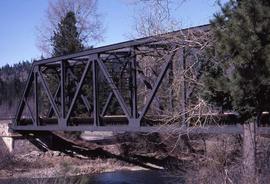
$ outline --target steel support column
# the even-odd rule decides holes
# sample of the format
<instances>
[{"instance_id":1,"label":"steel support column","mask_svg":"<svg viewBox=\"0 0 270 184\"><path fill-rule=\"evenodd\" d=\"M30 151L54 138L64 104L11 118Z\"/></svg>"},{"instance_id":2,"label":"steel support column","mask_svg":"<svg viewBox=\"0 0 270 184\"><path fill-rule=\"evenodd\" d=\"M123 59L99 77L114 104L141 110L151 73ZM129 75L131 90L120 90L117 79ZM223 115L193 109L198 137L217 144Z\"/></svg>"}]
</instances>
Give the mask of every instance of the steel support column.
<instances>
[{"instance_id":1,"label":"steel support column","mask_svg":"<svg viewBox=\"0 0 270 184\"><path fill-rule=\"evenodd\" d=\"M99 62L95 59L93 62L92 67L92 73L93 77L92 75L93 89L92 87L93 91L93 104L94 108L93 110L94 122L94 126L99 126L100 124L99 117L98 96L98 86L97 69L97 62Z\"/></svg>"},{"instance_id":2,"label":"steel support column","mask_svg":"<svg viewBox=\"0 0 270 184\"><path fill-rule=\"evenodd\" d=\"M169 82L168 80L169 90L169 108L170 112L173 112L174 106L174 92L172 84L173 86L174 71L173 73L174 66L174 62L172 62L169 68L168 76Z\"/></svg>"},{"instance_id":3,"label":"steel support column","mask_svg":"<svg viewBox=\"0 0 270 184\"><path fill-rule=\"evenodd\" d=\"M134 46L132 50L131 67L131 78L132 82L131 95L132 102L131 107L132 116L135 120L136 119L138 114L137 109L137 67L136 69L137 64L136 57L135 49Z\"/></svg>"},{"instance_id":4,"label":"steel support column","mask_svg":"<svg viewBox=\"0 0 270 184\"><path fill-rule=\"evenodd\" d=\"M34 71L34 104L35 112L35 116L34 120L35 118L34 126L38 126L39 122L39 117L38 102L38 75L37 71Z\"/></svg>"},{"instance_id":5,"label":"steel support column","mask_svg":"<svg viewBox=\"0 0 270 184\"><path fill-rule=\"evenodd\" d=\"M186 73L186 59L187 55L186 53L186 49L184 46L182 49L182 62L180 63L182 72L183 72L182 77L183 83L182 81L181 99L182 115L182 123L180 121L180 126L184 125L182 124L183 122L185 126L186 124L187 126L187 121L186 123L187 117L187 113L186 115L187 111L187 85L185 73Z\"/></svg>"},{"instance_id":6,"label":"steel support column","mask_svg":"<svg viewBox=\"0 0 270 184\"><path fill-rule=\"evenodd\" d=\"M59 122L61 127L63 127L67 126L66 121L64 121L66 117L66 112L65 108L66 104L65 101L66 97L65 92L65 86L66 70L66 62L67 61L63 60L61 62L61 74L60 78L61 88L60 86L61 90L61 115L60 122Z\"/></svg>"}]
</instances>

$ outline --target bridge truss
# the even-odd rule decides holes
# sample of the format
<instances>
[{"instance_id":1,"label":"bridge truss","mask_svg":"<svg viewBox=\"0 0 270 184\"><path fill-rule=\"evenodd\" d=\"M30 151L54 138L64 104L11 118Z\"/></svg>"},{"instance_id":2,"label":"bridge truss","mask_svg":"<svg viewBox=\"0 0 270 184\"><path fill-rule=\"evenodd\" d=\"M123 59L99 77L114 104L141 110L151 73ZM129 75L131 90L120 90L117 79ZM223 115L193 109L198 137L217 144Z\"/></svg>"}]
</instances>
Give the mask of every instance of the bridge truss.
<instances>
[{"instance_id":1,"label":"bridge truss","mask_svg":"<svg viewBox=\"0 0 270 184\"><path fill-rule=\"evenodd\" d=\"M12 127L15 130L74 131L83 131L87 130L92 131L100 130L115 131L140 131L145 132L154 130L160 122L151 119L151 116L157 116L162 115L161 109L167 108L172 109L175 102L172 96L172 90L169 89L172 81L173 70L181 70L184 66L183 45L179 43L165 41L155 37L149 37L87 50L75 54L35 61L32 66ZM183 90L183 101L185 101L186 89L184 85ZM163 105L160 108L160 103L169 105ZM148 67L150 63L152 67Z\"/></svg>"}]
</instances>

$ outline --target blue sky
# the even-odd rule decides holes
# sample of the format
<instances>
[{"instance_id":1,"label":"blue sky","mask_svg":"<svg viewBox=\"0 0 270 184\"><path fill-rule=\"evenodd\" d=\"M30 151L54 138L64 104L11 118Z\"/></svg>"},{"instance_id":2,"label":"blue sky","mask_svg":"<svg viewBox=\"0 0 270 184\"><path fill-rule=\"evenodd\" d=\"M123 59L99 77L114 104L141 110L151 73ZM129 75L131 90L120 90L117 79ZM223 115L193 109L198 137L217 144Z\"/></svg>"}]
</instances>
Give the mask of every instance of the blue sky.
<instances>
[{"instance_id":1,"label":"blue sky","mask_svg":"<svg viewBox=\"0 0 270 184\"><path fill-rule=\"evenodd\" d=\"M0 66L7 64L13 64L23 60L30 60L34 58L39 58L42 53L38 49L36 46L37 32L36 27L40 25L48 5L48 0L0 0L0 7ZM127 35L133 31L134 19L134 12L135 14L134 6L125 2L131 0L99 0L98 11L102 14L105 28L104 41L96 46L106 45L127 40L128 39ZM183 27L196 26L196 25L207 24L214 13L219 9L215 2L217 0L187 0L187 2L183 4L173 11L173 16L181 21Z\"/></svg>"}]
</instances>

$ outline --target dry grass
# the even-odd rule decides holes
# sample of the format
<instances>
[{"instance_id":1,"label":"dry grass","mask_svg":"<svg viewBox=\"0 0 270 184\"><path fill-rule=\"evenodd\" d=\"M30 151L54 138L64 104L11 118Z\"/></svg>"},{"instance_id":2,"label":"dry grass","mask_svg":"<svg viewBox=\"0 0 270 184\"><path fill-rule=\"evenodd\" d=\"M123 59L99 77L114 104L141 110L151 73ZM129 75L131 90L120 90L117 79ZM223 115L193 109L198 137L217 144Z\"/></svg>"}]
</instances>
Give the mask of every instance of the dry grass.
<instances>
[{"instance_id":1,"label":"dry grass","mask_svg":"<svg viewBox=\"0 0 270 184\"><path fill-rule=\"evenodd\" d=\"M190 183L211 184L249 184L253 183L268 184L270 180L270 139L263 137L257 137L257 174L256 178L251 178L250 177L248 181L244 181L243 173L242 156L242 138L239 136L225 135L221 136L205 137L205 153L195 153L190 163L185 172L185 177L186 183ZM196 145L191 142L191 145ZM198 147L198 145L193 147Z\"/></svg>"}]
</instances>

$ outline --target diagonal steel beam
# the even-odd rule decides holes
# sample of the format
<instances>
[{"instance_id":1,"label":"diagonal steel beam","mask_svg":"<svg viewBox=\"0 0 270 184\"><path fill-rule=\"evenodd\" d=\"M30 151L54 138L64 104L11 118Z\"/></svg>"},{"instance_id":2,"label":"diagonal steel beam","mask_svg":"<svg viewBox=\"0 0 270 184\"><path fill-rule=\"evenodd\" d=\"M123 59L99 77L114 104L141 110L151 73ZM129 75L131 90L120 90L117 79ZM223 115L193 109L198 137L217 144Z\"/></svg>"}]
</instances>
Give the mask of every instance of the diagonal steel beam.
<instances>
[{"instance_id":1,"label":"diagonal steel beam","mask_svg":"<svg viewBox=\"0 0 270 184\"><path fill-rule=\"evenodd\" d=\"M108 108L111 102L113 96L113 92L110 92L105 104L100 115L103 116L107 113Z\"/></svg>"},{"instance_id":2,"label":"diagonal steel beam","mask_svg":"<svg viewBox=\"0 0 270 184\"><path fill-rule=\"evenodd\" d=\"M28 103L26 98L24 98L24 102L26 105L30 114L31 119L33 123L33 125L34 125L36 121L35 120L33 113L29 104Z\"/></svg>"},{"instance_id":3,"label":"diagonal steel beam","mask_svg":"<svg viewBox=\"0 0 270 184\"><path fill-rule=\"evenodd\" d=\"M173 57L175 54L175 52L174 52L169 55L169 56L165 58L166 63L165 63L161 72L157 79L157 81L152 91L151 92L150 96L147 100L146 104L143 109L138 119L139 119L139 123L143 117L147 112L148 111L151 104L156 94L157 90L158 90L165 75L172 61Z\"/></svg>"},{"instance_id":4,"label":"diagonal steel beam","mask_svg":"<svg viewBox=\"0 0 270 184\"><path fill-rule=\"evenodd\" d=\"M117 99L121 107L125 114L128 118L128 120L131 116L126 104L125 103L123 98L121 94L120 94L118 89L113 81L111 76L107 70L107 69L103 62L98 58L97 60L100 68L108 83L110 87L113 91L113 92Z\"/></svg>"},{"instance_id":5,"label":"diagonal steel beam","mask_svg":"<svg viewBox=\"0 0 270 184\"><path fill-rule=\"evenodd\" d=\"M23 110L25 106L24 98L28 98L27 97L29 94L29 92L31 88L32 83L34 79L34 77L33 72L35 67L32 65L30 72L30 75L29 73L25 89L24 90L22 97L15 116L15 122L13 123L18 124L18 121L21 117Z\"/></svg>"},{"instance_id":6,"label":"diagonal steel beam","mask_svg":"<svg viewBox=\"0 0 270 184\"><path fill-rule=\"evenodd\" d=\"M38 74L41 80L41 82L46 94L49 99L50 103L52 106L56 115L58 118L58 119L60 118L60 114L54 100L53 99L53 98L46 82L44 78L42 73L41 72L39 67L38 72Z\"/></svg>"},{"instance_id":7,"label":"diagonal steel beam","mask_svg":"<svg viewBox=\"0 0 270 184\"><path fill-rule=\"evenodd\" d=\"M89 103L89 101L88 101L86 96L82 94L81 93L80 97L82 100L84 104L84 105L89 113L90 111L91 113L91 105ZM74 80L76 87L78 87L78 80L77 76L75 76L73 72L69 67L67 71L68 73L68 75L69 73Z\"/></svg>"},{"instance_id":8,"label":"diagonal steel beam","mask_svg":"<svg viewBox=\"0 0 270 184\"><path fill-rule=\"evenodd\" d=\"M68 111L65 119L68 120L70 117L71 113L73 109L78 96L81 90L81 88L82 86L87 73L90 67L90 65L92 62L90 59L87 63L82 75L82 76L78 85L75 93L71 103L70 107Z\"/></svg>"},{"instance_id":9,"label":"diagonal steel beam","mask_svg":"<svg viewBox=\"0 0 270 184\"><path fill-rule=\"evenodd\" d=\"M104 106L100 115L103 116L105 115L111 102L113 96L113 92L110 92L108 97L106 101ZM124 64L124 65L120 73L120 77L122 77L125 69L126 69L128 63L129 63L128 59Z\"/></svg>"},{"instance_id":10,"label":"diagonal steel beam","mask_svg":"<svg viewBox=\"0 0 270 184\"><path fill-rule=\"evenodd\" d=\"M54 101L56 101L56 100L59 95L60 90L61 86L61 82L59 82L55 93L54 96ZM56 68L52 68L47 66L48 67L44 70L42 71L46 71L46 69L51 69L55 71L58 81L62 80L61 79L59 73L59 72ZM48 112L47 115L47 117L52 117L53 113L53 108L51 104ZM59 65L58 63L57 65Z\"/></svg>"},{"instance_id":11,"label":"diagonal steel beam","mask_svg":"<svg viewBox=\"0 0 270 184\"><path fill-rule=\"evenodd\" d=\"M87 97L82 94L81 93L80 97L82 101L84 104L84 105L89 113L93 111L91 111L91 106L87 98Z\"/></svg>"},{"instance_id":12,"label":"diagonal steel beam","mask_svg":"<svg viewBox=\"0 0 270 184\"><path fill-rule=\"evenodd\" d=\"M56 101L56 100L59 95L60 90L61 86L61 83L59 83L56 91L54 95L54 99L53 97L54 101ZM52 117L53 113L53 108L51 104L50 107L50 108L48 112L47 117Z\"/></svg>"}]
</instances>

